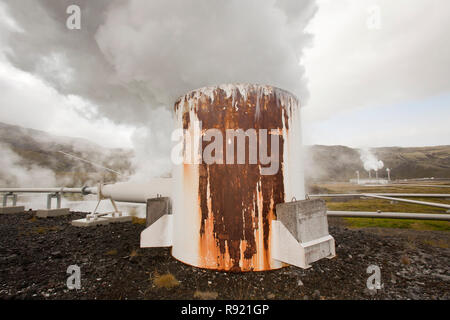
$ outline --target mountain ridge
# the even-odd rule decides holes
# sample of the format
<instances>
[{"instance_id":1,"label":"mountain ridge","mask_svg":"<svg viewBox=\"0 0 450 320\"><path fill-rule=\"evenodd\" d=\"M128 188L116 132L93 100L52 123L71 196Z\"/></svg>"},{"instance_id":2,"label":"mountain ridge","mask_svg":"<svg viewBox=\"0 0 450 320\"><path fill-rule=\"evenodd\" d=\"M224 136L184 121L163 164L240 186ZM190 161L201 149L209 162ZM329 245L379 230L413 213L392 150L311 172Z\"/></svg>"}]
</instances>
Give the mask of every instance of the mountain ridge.
<instances>
[{"instance_id":1,"label":"mountain ridge","mask_svg":"<svg viewBox=\"0 0 450 320\"><path fill-rule=\"evenodd\" d=\"M11 158L0 169L0 183L4 186L16 186L21 182L8 175L9 167L14 166L17 172L21 168L28 170L40 168L52 171L55 175L56 182L68 186L76 186L101 182L115 182L119 178L112 173L102 170L90 164L65 156L60 151L94 162L117 171L122 172L126 175L131 175L134 171L132 164L133 151L119 148L109 149L98 145L86 139L60 136L53 135L47 132L8 124L0 122L0 146L3 156ZM391 179L430 178L450 178L450 145L425 147L388 147L370 148L371 152L380 160L384 161L384 168L379 171L379 178L387 177L386 168L391 168ZM305 161L305 177L308 182L325 181L346 181L356 177L356 170L360 172L361 179L369 176L364 169L358 149L340 145L313 145L304 147Z\"/></svg>"}]
</instances>

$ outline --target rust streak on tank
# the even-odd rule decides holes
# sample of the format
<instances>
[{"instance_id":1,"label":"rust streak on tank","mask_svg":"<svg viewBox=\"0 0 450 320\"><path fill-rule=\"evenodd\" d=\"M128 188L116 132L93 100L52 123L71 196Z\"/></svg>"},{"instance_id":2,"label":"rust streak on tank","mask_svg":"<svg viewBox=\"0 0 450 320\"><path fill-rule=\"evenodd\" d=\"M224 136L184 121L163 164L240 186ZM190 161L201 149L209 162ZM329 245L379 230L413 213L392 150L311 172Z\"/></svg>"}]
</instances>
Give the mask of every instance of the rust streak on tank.
<instances>
[{"instance_id":1,"label":"rust streak on tank","mask_svg":"<svg viewBox=\"0 0 450 320\"><path fill-rule=\"evenodd\" d=\"M199 185L198 192L200 227L199 252L201 267L229 271L258 271L271 269L270 238L271 221L276 218L275 205L285 201L283 179L283 146L285 142L282 134L277 134L279 141L279 171L273 175L261 175L260 170L262 165L259 158L257 164L249 164L249 148L246 146L246 164L237 164L237 149L235 143L234 164L199 164ZM189 114L192 110L202 125L203 130L214 128L220 130L224 139L223 144L223 155L226 155L226 129L268 129L277 129L281 132L288 129L290 111L281 97L287 95L284 91L274 88L266 92L256 85L247 87L246 97L237 88L231 93L217 86L210 95L190 93L175 104L175 110L183 114L183 129L189 129L192 121ZM271 140L268 134L267 141L267 151L271 150ZM203 142L202 146L203 150L209 142ZM258 147L261 136L257 135ZM187 104L187 99L194 99Z\"/></svg>"}]
</instances>

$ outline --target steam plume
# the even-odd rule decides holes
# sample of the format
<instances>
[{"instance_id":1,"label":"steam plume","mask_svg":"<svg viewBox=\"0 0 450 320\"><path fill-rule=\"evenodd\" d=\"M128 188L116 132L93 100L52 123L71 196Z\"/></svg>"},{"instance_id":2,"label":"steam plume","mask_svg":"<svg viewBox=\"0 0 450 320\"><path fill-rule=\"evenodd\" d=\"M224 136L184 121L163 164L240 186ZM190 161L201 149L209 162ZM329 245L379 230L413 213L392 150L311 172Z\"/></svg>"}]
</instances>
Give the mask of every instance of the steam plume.
<instances>
[{"instance_id":1,"label":"steam plume","mask_svg":"<svg viewBox=\"0 0 450 320\"><path fill-rule=\"evenodd\" d=\"M368 149L361 149L360 152L360 158L363 163L364 169L369 172L372 170L377 171L383 168L385 166L384 165L383 161L377 159L377 157Z\"/></svg>"},{"instance_id":2,"label":"steam plume","mask_svg":"<svg viewBox=\"0 0 450 320\"><path fill-rule=\"evenodd\" d=\"M54 173L52 170L38 166L38 165L26 163L26 161L19 155L12 150L5 144L0 144L0 150L2 155L0 158L0 182L2 186L19 187L27 186L28 187L47 187L56 185L56 178Z\"/></svg>"},{"instance_id":3,"label":"steam plume","mask_svg":"<svg viewBox=\"0 0 450 320\"><path fill-rule=\"evenodd\" d=\"M163 110L170 110L176 98L190 90L207 85L234 82L247 82L274 85L293 92L304 103L308 96L303 66L299 64L304 48L310 43L310 36L303 31L316 11L315 1L259 0L174 0L170 1L160 0L145 1L137 0L77 0L23 0L19 1L7 1L7 9L19 27L7 40L9 60L17 67L38 75L64 95L76 95L86 100L93 108L80 108L79 112L88 117L98 118L106 117L118 123L130 124L138 129L134 138L136 153L139 157L136 161L142 168L146 168L145 176L158 175L168 170L170 132L172 125L171 113ZM73 4L79 4L82 14L81 30L68 30L65 26L67 17L66 7Z\"/></svg>"}]
</instances>

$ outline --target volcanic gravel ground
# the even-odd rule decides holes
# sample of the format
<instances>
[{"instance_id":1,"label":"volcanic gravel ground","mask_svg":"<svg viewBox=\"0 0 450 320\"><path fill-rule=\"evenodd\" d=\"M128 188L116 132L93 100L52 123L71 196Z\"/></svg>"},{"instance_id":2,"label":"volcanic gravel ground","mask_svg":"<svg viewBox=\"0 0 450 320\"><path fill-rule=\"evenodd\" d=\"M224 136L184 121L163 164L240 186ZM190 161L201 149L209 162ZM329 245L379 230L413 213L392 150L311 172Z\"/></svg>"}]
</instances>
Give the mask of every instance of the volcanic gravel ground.
<instances>
[{"instance_id":1,"label":"volcanic gravel ground","mask_svg":"<svg viewBox=\"0 0 450 320\"><path fill-rule=\"evenodd\" d=\"M450 280L449 265L450 250L448 246L450 235L446 232L397 232L393 229L377 230L350 230L341 225L330 226L330 232L336 239L337 258L325 259L313 264L312 268L306 270L290 267L268 272L229 273L198 269L184 264L171 257L169 248L139 249L140 232L145 228L142 224L125 223L85 228L77 228L70 225L71 220L84 217L86 213L74 213L66 217L35 219L32 211L21 214L0 215L0 298L5 299L192 299L196 297L226 299L449 299ZM366 272L368 265L378 265L381 269L382 290L369 291L365 284L370 275ZM75 264L81 268L81 290L69 290L66 286L68 266ZM153 279L170 272L179 282L178 286L167 288L156 285ZM131 254L136 249L137 255Z\"/></svg>"}]
</instances>

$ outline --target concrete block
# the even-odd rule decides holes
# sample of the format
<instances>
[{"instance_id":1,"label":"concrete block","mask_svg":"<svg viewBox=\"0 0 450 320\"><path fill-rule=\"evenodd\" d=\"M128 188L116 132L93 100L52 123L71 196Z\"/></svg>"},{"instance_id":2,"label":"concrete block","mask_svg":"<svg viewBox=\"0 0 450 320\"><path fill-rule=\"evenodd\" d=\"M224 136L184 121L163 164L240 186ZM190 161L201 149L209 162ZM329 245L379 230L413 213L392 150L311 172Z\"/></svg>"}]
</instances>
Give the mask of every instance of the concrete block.
<instances>
[{"instance_id":1,"label":"concrete block","mask_svg":"<svg viewBox=\"0 0 450 320\"><path fill-rule=\"evenodd\" d=\"M8 207L0 207L0 214L9 214L22 213L25 211L25 207L23 206L12 206Z\"/></svg>"},{"instance_id":2,"label":"concrete block","mask_svg":"<svg viewBox=\"0 0 450 320\"><path fill-rule=\"evenodd\" d=\"M114 218L111 213L107 215L101 217L107 219L108 219L110 223L117 223L124 222L128 222L132 221L132 216L124 215L120 216L116 215Z\"/></svg>"},{"instance_id":3,"label":"concrete block","mask_svg":"<svg viewBox=\"0 0 450 320\"><path fill-rule=\"evenodd\" d=\"M312 266L310 264L323 258L333 258L335 255L335 245L333 237L330 235L305 243L299 243L280 221L274 219L272 223L271 252L272 258L281 262L289 264L306 269Z\"/></svg>"},{"instance_id":4,"label":"concrete block","mask_svg":"<svg viewBox=\"0 0 450 320\"><path fill-rule=\"evenodd\" d=\"M160 218L165 215L172 214L172 210L170 198L166 197L157 197L159 198L155 198L149 199L147 200L146 215L146 225L147 227L151 225L157 221Z\"/></svg>"},{"instance_id":5,"label":"concrete block","mask_svg":"<svg viewBox=\"0 0 450 320\"><path fill-rule=\"evenodd\" d=\"M70 209L68 208L61 208L59 209L47 209L37 210L36 215L36 216L40 218L55 217L69 215L70 213Z\"/></svg>"},{"instance_id":6,"label":"concrete block","mask_svg":"<svg viewBox=\"0 0 450 320\"><path fill-rule=\"evenodd\" d=\"M311 241L315 239L327 236L328 234L327 208L324 200L318 199L312 200L305 200L279 204L276 206L277 220L283 223L284 225L297 240L297 241L302 243Z\"/></svg>"},{"instance_id":7,"label":"concrete block","mask_svg":"<svg viewBox=\"0 0 450 320\"><path fill-rule=\"evenodd\" d=\"M72 226L79 227L87 227L101 225L106 225L110 223L110 220L106 218L100 217L96 220L95 221L92 217L90 220L87 220L86 218L75 220L74 219L71 223Z\"/></svg>"},{"instance_id":8,"label":"concrete block","mask_svg":"<svg viewBox=\"0 0 450 320\"><path fill-rule=\"evenodd\" d=\"M140 248L151 247L168 247L172 246L173 242L173 215L165 215L141 232L140 241Z\"/></svg>"},{"instance_id":9,"label":"concrete block","mask_svg":"<svg viewBox=\"0 0 450 320\"><path fill-rule=\"evenodd\" d=\"M333 258L335 255L335 243L334 239L328 232L327 211L325 201L318 199L313 200L305 200L279 204L276 206L277 220L272 221L272 244L273 258L282 262L288 263L303 268L309 268L310 264L323 258Z\"/></svg>"},{"instance_id":10,"label":"concrete block","mask_svg":"<svg viewBox=\"0 0 450 320\"><path fill-rule=\"evenodd\" d=\"M109 214L98 217L95 221L92 217L88 220L85 218L71 221L72 226L81 227L85 227L101 225L106 225L112 223L121 223L128 222L132 221L132 216L127 216L125 215L121 216L115 215L117 216L113 217L112 214Z\"/></svg>"}]
</instances>

